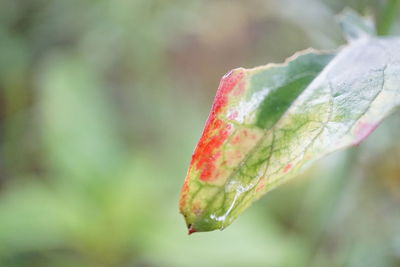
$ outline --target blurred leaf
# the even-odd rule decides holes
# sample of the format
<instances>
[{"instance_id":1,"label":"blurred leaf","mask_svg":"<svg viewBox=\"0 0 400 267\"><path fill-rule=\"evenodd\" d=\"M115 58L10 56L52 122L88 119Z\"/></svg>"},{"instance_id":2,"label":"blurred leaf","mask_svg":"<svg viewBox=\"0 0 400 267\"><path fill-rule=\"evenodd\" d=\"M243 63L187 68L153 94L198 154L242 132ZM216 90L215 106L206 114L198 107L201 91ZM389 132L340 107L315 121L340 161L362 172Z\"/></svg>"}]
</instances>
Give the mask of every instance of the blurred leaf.
<instances>
[{"instance_id":1,"label":"blurred leaf","mask_svg":"<svg viewBox=\"0 0 400 267\"><path fill-rule=\"evenodd\" d=\"M398 50L400 38L376 38L371 35L370 26L361 24L362 20L348 13L343 16L345 32L353 42L335 53L308 50L297 54L281 65L272 64L251 69L235 69L223 77L216 95L213 106L202 136L195 150L181 194L180 209L186 220L190 233L197 231L208 231L225 228L254 201L278 185L295 176L314 161L336 150L358 144L370 134L384 118L394 111L400 103L400 54Z\"/></svg>"},{"instance_id":2,"label":"blurred leaf","mask_svg":"<svg viewBox=\"0 0 400 267\"><path fill-rule=\"evenodd\" d=\"M99 80L86 62L70 55L56 54L48 58L37 84L40 88L42 133L48 151L47 155L49 163L59 172L72 178L87 179L103 177L111 177L116 168L120 165L123 159L124 150L119 142L117 117L111 111L111 104L107 98L107 92L101 84L97 82Z\"/></svg>"},{"instance_id":3,"label":"blurred leaf","mask_svg":"<svg viewBox=\"0 0 400 267\"><path fill-rule=\"evenodd\" d=\"M366 37L372 36L376 34L375 25L372 19L368 17L363 18L358 15L354 10L350 9L345 9L339 16L339 22L341 26L343 32L348 41L356 40L361 38Z\"/></svg>"}]
</instances>

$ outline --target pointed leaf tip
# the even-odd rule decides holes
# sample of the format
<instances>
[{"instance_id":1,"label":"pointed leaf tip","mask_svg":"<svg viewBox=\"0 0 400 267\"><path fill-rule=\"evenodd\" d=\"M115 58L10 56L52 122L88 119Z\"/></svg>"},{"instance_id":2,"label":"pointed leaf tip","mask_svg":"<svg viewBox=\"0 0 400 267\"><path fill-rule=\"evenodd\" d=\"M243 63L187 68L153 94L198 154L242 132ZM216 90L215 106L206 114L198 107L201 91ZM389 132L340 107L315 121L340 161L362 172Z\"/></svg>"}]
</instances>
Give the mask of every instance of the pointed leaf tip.
<instances>
[{"instance_id":1,"label":"pointed leaf tip","mask_svg":"<svg viewBox=\"0 0 400 267\"><path fill-rule=\"evenodd\" d=\"M188 235L190 235L196 232L197 232L192 225L189 225L188 230Z\"/></svg>"}]
</instances>

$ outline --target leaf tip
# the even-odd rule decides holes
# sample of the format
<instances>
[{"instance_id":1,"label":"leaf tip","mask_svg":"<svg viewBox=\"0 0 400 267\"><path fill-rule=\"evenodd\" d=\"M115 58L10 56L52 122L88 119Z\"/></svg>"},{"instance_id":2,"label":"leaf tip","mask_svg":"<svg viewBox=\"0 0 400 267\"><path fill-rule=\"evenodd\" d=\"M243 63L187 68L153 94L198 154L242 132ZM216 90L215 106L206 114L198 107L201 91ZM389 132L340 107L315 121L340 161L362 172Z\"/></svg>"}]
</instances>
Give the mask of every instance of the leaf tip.
<instances>
[{"instance_id":1,"label":"leaf tip","mask_svg":"<svg viewBox=\"0 0 400 267\"><path fill-rule=\"evenodd\" d=\"M188 235L190 235L198 231L190 224L188 226Z\"/></svg>"}]
</instances>

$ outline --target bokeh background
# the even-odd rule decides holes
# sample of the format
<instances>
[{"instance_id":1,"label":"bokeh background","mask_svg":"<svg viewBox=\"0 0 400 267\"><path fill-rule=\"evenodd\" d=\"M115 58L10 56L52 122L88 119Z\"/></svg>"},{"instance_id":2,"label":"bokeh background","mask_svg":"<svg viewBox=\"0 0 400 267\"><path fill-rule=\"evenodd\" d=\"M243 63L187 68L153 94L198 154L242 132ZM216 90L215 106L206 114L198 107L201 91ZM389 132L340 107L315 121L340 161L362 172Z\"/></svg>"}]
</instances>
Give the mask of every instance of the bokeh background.
<instances>
[{"instance_id":1,"label":"bokeh background","mask_svg":"<svg viewBox=\"0 0 400 267\"><path fill-rule=\"evenodd\" d=\"M370 266L400 266L400 145L399 141L400 113L394 114L360 146L328 157L317 164L301 177L278 188L256 203L226 230L188 236L182 216L178 212L178 195L195 145L200 135L221 76L233 67L248 67L282 61L296 51L311 47L329 50L345 43L333 16L347 6L365 14L373 15L382 29L391 16L395 18L390 34L400 33L398 16L389 5L394 1L364 0L202 0L0 0L0 266L162 266L265 266L269 267Z\"/></svg>"}]
</instances>

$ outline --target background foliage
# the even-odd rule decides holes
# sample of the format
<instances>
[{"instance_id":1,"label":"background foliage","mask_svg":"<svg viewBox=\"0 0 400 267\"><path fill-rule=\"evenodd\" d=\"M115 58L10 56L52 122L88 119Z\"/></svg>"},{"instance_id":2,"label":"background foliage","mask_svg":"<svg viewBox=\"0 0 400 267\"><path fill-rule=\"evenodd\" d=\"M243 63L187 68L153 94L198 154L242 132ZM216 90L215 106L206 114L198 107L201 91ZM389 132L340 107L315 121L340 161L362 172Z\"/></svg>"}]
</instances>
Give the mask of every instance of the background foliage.
<instances>
[{"instance_id":1,"label":"background foliage","mask_svg":"<svg viewBox=\"0 0 400 267\"><path fill-rule=\"evenodd\" d=\"M93 0L2 0L0 4L0 266L367 266L398 266L400 262L400 146L397 141L400 124L399 114L395 114L359 147L328 157L303 176L274 191L250 209L233 225L224 231L187 236L184 223L177 210L178 196L194 146L199 137L220 78L227 70L240 66L250 67L271 62L280 62L296 51L309 47L332 48L344 43L333 16L347 6L376 17L379 25L384 25L388 14L387 1L368 0L283 0L279 1L187 0L123 0L119 1ZM400 33L400 24L397 20L391 30L392 34Z\"/></svg>"}]
</instances>

